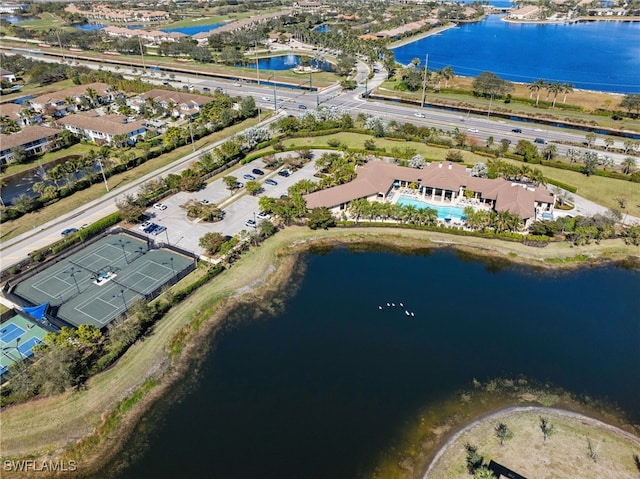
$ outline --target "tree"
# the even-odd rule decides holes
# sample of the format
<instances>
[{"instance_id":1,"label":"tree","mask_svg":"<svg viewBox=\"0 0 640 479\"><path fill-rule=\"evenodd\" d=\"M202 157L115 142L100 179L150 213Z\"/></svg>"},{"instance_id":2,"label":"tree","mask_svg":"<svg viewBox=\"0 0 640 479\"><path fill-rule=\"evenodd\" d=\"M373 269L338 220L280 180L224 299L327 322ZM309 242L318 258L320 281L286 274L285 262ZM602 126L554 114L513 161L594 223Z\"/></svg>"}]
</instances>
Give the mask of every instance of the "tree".
<instances>
[{"instance_id":1,"label":"tree","mask_svg":"<svg viewBox=\"0 0 640 479\"><path fill-rule=\"evenodd\" d=\"M469 474L474 475L476 471L481 468L484 462L482 456L478 452L476 447L467 442L464 447L466 451L466 464L467 470Z\"/></svg>"},{"instance_id":2,"label":"tree","mask_svg":"<svg viewBox=\"0 0 640 479\"><path fill-rule=\"evenodd\" d=\"M494 429L496 437L500 440L500 446L503 446L505 440L507 440L514 436L513 434L506 424L501 422L496 425Z\"/></svg>"},{"instance_id":3,"label":"tree","mask_svg":"<svg viewBox=\"0 0 640 479\"><path fill-rule=\"evenodd\" d=\"M583 159L584 166L583 171L588 177L595 173L598 163L597 154L593 152L589 151L584 154Z\"/></svg>"},{"instance_id":4,"label":"tree","mask_svg":"<svg viewBox=\"0 0 640 479\"><path fill-rule=\"evenodd\" d=\"M630 114L632 110L636 110L636 114L640 114L640 94L628 94L623 97L620 104L620 107L627 109Z\"/></svg>"},{"instance_id":5,"label":"tree","mask_svg":"<svg viewBox=\"0 0 640 479\"><path fill-rule=\"evenodd\" d=\"M30 155L29 155L24 147L20 145L20 146L15 147L12 151L13 155L13 159L16 163L23 164L28 162L30 158Z\"/></svg>"},{"instance_id":6,"label":"tree","mask_svg":"<svg viewBox=\"0 0 640 479\"><path fill-rule=\"evenodd\" d=\"M546 83L544 79L539 79L530 83L529 83L528 87L531 93L530 95L530 99L534 91L535 93L536 91L536 101L535 105L538 106L539 102L539 98L541 89L545 87Z\"/></svg>"},{"instance_id":7,"label":"tree","mask_svg":"<svg viewBox=\"0 0 640 479\"><path fill-rule=\"evenodd\" d=\"M488 96L492 98L499 95L503 95L513 91L514 87L511 82L501 79L495 74L491 72L482 72L473 81L472 86L475 93L484 96Z\"/></svg>"},{"instance_id":8,"label":"tree","mask_svg":"<svg viewBox=\"0 0 640 479\"><path fill-rule=\"evenodd\" d=\"M635 158L631 157L627 157L622 160L621 164L623 171L623 173L628 174L629 174L635 169L637 164Z\"/></svg>"},{"instance_id":9,"label":"tree","mask_svg":"<svg viewBox=\"0 0 640 479\"><path fill-rule=\"evenodd\" d=\"M248 118L252 117L256 115L258 110L256 106L255 99L251 96L243 97L240 103L240 113L243 118Z\"/></svg>"},{"instance_id":10,"label":"tree","mask_svg":"<svg viewBox=\"0 0 640 479\"><path fill-rule=\"evenodd\" d=\"M548 91L554 95L553 101L552 103L552 107L555 107L556 102L558 94L562 93L564 91L564 87L562 83L557 81L555 82L549 83L547 86Z\"/></svg>"},{"instance_id":11,"label":"tree","mask_svg":"<svg viewBox=\"0 0 640 479\"><path fill-rule=\"evenodd\" d=\"M591 132L585 135L585 138L587 142L588 147L591 147L594 142L596 141L597 137L595 133Z\"/></svg>"},{"instance_id":12,"label":"tree","mask_svg":"<svg viewBox=\"0 0 640 479\"><path fill-rule=\"evenodd\" d=\"M128 195L123 198L116 200L116 205L122 217L123 221L130 223L134 223L138 221L146 209L144 205L141 205L137 198L132 195Z\"/></svg>"},{"instance_id":13,"label":"tree","mask_svg":"<svg viewBox=\"0 0 640 479\"><path fill-rule=\"evenodd\" d=\"M223 177L223 181L228 189L231 190L237 188L238 182L238 178L234 176L230 175L226 175L228 176Z\"/></svg>"},{"instance_id":14,"label":"tree","mask_svg":"<svg viewBox=\"0 0 640 479\"><path fill-rule=\"evenodd\" d=\"M477 177L486 178L488 174L488 169L484 162L479 161L475 164L474 165L471 170L471 176Z\"/></svg>"},{"instance_id":15,"label":"tree","mask_svg":"<svg viewBox=\"0 0 640 479\"><path fill-rule=\"evenodd\" d=\"M496 477L492 471L487 467L483 466L476 470L474 475L474 479L496 479Z\"/></svg>"},{"instance_id":16,"label":"tree","mask_svg":"<svg viewBox=\"0 0 640 479\"><path fill-rule=\"evenodd\" d=\"M200 238L199 243L200 247L204 248L209 254L213 254L217 253L220 249L222 245L226 240L222 234L214 232L206 233L206 234Z\"/></svg>"},{"instance_id":17,"label":"tree","mask_svg":"<svg viewBox=\"0 0 640 479\"><path fill-rule=\"evenodd\" d=\"M445 79L445 88L448 88L448 81L455 77L455 73L452 67L450 66L446 66L440 71L441 76Z\"/></svg>"},{"instance_id":18,"label":"tree","mask_svg":"<svg viewBox=\"0 0 640 479\"><path fill-rule=\"evenodd\" d=\"M321 207L319 208L315 208L310 211L308 216L307 225L313 230L321 228L326 230L330 227L335 226L335 220L332 215L329 209L325 207Z\"/></svg>"},{"instance_id":19,"label":"tree","mask_svg":"<svg viewBox=\"0 0 640 479\"><path fill-rule=\"evenodd\" d=\"M564 83L562 86L562 93L564 94L563 103L564 104L566 104L567 95L572 92L574 91L573 88L573 84L568 83Z\"/></svg>"},{"instance_id":20,"label":"tree","mask_svg":"<svg viewBox=\"0 0 640 479\"><path fill-rule=\"evenodd\" d=\"M548 161L550 161L554 159L557 153L557 149L556 145L552 144L549 144L544 148L543 153L544 158Z\"/></svg>"},{"instance_id":21,"label":"tree","mask_svg":"<svg viewBox=\"0 0 640 479\"><path fill-rule=\"evenodd\" d=\"M519 140L515 148L514 152L522 156L525 162L530 162L538 160L540 155L538 150L535 145L527 140Z\"/></svg>"},{"instance_id":22,"label":"tree","mask_svg":"<svg viewBox=\"0 0 640 479\"><path fill-rule=\"evenodd\" d=\"M253 196L257 195L262 189L261 185L258 181L254 180L250 180L245 184L245 188L248 193Z\"/></svg>"},{"instance_id":23,"label":"tree","mask_svg":"<svg viewBox=\"0 0 640 479\"><path fill-rule=\"evenodd\" d=\"M549 422L548 418L541 416L539 418L539 425L540 429L543 434L543 441L546 442L547 440L555 431L554 425Z\"/></svg>"}]
</instances>

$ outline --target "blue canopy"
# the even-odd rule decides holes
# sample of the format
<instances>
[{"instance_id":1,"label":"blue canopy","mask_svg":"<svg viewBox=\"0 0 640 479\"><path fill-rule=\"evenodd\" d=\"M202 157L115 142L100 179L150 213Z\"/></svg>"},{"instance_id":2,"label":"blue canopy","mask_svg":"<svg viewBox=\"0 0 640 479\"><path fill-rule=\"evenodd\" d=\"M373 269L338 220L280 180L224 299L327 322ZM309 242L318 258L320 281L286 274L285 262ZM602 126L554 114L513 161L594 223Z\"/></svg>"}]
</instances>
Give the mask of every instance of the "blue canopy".
<instances>
[{"instance_id":1,"label":"blue canopy","mask_svg":"<svg viewBox=\"0 0 640 479\"><path fill-rule=\"evenodd\" d=\"M48 302L41 305L32 307L23 308L23 311L35 318L39 320L43 320L45 318L45 314L47 309L49 305L49 303Z\"/></svg>"}]
</instances>

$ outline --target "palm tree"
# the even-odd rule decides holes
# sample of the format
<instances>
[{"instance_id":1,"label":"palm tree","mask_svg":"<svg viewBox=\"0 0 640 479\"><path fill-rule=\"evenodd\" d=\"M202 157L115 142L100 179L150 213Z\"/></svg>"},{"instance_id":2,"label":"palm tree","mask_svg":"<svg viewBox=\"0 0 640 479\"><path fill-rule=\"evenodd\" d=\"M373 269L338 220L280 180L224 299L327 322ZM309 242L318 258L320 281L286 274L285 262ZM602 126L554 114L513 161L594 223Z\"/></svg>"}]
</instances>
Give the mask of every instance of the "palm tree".
<instances>
[{"instance_id":1,"label":"palm tree","mask_svg":"<svg viewBox=\"0 0 640 479\"><path fill-rule=\"evenodd\" d=\"M563 104L566 104L566 99L568 94L572 92L573 92L573 84L569 83L566 83L562 84L562 86L563 90L562 91L563 95L564 93Z\"/></svg>"},{"instance_id":2,"label":"palm tree","mask_svg":"<svg viewBox=\"0 0 640 479\"><path fill-rule=\"evenodd\" d=\"M452 67L450 66L444 66L440 72L441 76L445 79L445 88L448 88L448 81L453 78L455 77L455 73Z\"/></svg>"},{"instance_id":3,"label":"palm tree","mask_svg":"<svg viewBox=\"0 0 640 479\"><path fill-rule=\"evenodd\" d=\"M545 87L546 83L544 79L539 79L530 83L529 82L528 88L530 89L531 93L530 98L534 91L535 91L537 95L536 97L536 101L535 105L538 106L539 102L540 90Z\"/></svg>"},{"instance_id":4,"label":"palm tree","mask_svg":"<svg viewBox=\"0 0 640 479\"><path fill-rule=\"evenodd\" d=\"M564 88L563 84L557 81L552 83L548 84L547 88L549 92L554 94L554 98L553 100L552 107L555 107L556 102L558 94L563 92Z\"/></svg>"},{"instance_id":5,"label":"palm tree","mask_svg":"<svg viewBox=\"0 0 640 479\"><path fill-rule=\"evenodd\" d=\"M96 90L95 90L91 88L87 88L86 91L87 96L90 98L92 106L93 105L95 105L95 102L98 96Z\"/></svg>"},{"instance_id":6,"label":"palm tree","mask_svg":"<svg viewBox=\"0 0 640 479\"><path fill-rule=\"evenodd\" d=\"M623 161L622 159L621 165L625 174L630 174L633 169L635 169L637 164L635 158L631 157L626 157Z\"/></svg>"}]
</instances>

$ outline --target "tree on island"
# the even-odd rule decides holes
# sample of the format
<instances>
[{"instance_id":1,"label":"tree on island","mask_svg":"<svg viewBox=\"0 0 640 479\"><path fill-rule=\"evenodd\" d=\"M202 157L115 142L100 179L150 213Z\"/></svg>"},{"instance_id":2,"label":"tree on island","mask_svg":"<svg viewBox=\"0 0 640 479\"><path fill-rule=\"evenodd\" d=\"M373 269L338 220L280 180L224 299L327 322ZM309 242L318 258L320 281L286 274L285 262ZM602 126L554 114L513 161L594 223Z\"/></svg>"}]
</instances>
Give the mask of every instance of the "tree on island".
<instances>
[{"instance_id":1,"label":"tree on island","mask_svg":"<svg viewBox=\"0 0 640 479\"><path fill-rule=\"evenodd\" d=\"M511 439L513 436L513 432L509 429L507 425L501 422L494 427L496 437L500 440L500 446L503 446L505 440Z\"/></svg>"},{"instance_id":2,"label":"tree on island","mask_svg":"<svg viewBox=\"0 0 640 479\"><path fill-rule=\"evenodd\" d=\"M555 432L555 428L554 425L549 422L548 418L541 416L539 418L539 425L540 429L543 434L543 440L546 444L547 439Z\"/></svg>"}]
</instances>

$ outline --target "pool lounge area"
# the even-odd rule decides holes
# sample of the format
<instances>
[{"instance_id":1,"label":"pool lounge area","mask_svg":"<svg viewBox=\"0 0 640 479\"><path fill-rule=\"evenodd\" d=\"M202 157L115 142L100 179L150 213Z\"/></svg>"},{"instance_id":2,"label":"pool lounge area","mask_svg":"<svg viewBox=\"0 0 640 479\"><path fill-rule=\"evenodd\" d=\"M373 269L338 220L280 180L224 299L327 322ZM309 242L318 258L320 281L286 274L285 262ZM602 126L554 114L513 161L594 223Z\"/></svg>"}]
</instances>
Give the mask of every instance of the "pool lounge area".
<instances>
[{"instance_id":1,"label":"pool lounge area","mask_svg":"<svg viewBox=\"0 0 640 479\"><path fill-rule=\"evenodd\" d=\"M464 206L444 205L440 205L426 202L411 196L404 195L400 195L397 199L395 203L405 206L413 206L420 209L426 209L424 208L435 209L438 213L438 218L445 221L457 220L462 221L466 219L464 215Z\"/></svg>"}]
</instances>

